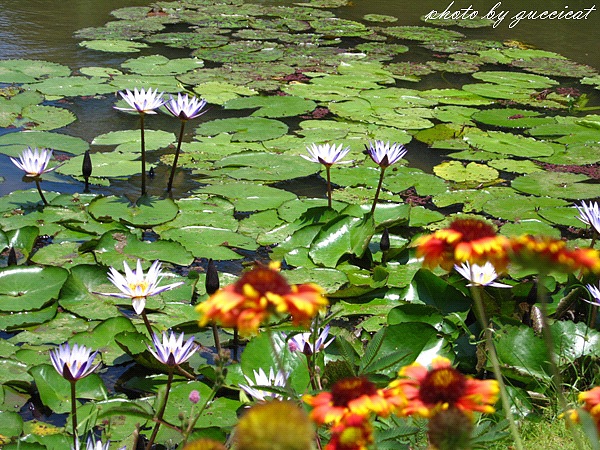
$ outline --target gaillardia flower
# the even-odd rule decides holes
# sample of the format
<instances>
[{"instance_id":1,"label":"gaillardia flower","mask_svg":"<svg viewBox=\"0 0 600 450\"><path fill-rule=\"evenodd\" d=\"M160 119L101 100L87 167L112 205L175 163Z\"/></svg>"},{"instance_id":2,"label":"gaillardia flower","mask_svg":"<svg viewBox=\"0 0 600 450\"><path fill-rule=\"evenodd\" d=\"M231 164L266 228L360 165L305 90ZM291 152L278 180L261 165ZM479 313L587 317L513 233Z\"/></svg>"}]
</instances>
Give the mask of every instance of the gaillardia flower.
<instances>
[{"instance_id":1,"label":"gaillardia flower","mask_svg":"<svg viewBox=\"0 0 600 450\"><path fill-rule=\"evenodd\" d=\"M72 349L67 342L56 349L50 351L50 358L54 367L59 374L68 381L72 382L85 377L95 370L101 364L92 365L99 351L92 352L84 346L79 346L75 343Z\"/></svg>"},{"instance_id":2,"label":"gaillardia flower","mask_svg":"<svg viewBox=\"0 0 600 450\"><path fill-rule=\"evenodd\" d=\"M155 110L164 104L165 100L162 98L163 92L159 94L157 89L153 91L151 87L148 90L135 88L133 92L128 89L124 92L120 91L119 93L123 99L130 107L128 108L115 106L114 108L118 110L125 111L136 112L142 114L156 114Z\"/></svg>"},{"instance_id":3,"label":"gaillardia flower","mask_svg":"<svg viewBox=\"0 0 600 450\"><path fill-rule=\"evenodd\" d=\"M495 411L493 406L498 399L499 387L496 380L478 380L464 375L451 366L450 360L442 357L435 357L430 370L416 362L401 369L399 373L400 378L391 382L386 390L391 393L398 393L406 398L406 405L401 408L400 413L404 415L418 415L426 418L434 416L438 411L454 408L468 413L474 411L486 413L491 413Z\"/></svg>"},{"instance_id":4,"label":"gaillardia flower","mask_svg":"<svg viewBox=\"0 0 600 450\"><path fill-rule=\"evenodd\" d=\"M581 206L576 206L579 212L579 216L577 218L594 229L596 233L600 234L600 208L598 202L590 202L589 205L582 201Z\"/></svg>"},{"instance_id":5,"label":"gaillardia flower","mask_svg":"<svg viewBox=\"0 0 600 450\"><path fill-rule=\"evenodd\" d=\"M488 261L482 266L466 262L461 265L454 265L455 270L470 282L467 286L487 286L503 288L511 288L510 285L494 282L498 276L494 266Z\"/></svg>"},{"instance_id":6,"label":"gaillardia flower","mask_svg":"<svg viewBox=\"0 0 600 450\"><path fill-rule=\"evenodd\" d=\"M174 116L182 120L188 120L193 119L205 113L207 111L202 111L207 103L206 100L188 96L187 94L182 95L179 92L176 99L170 96L170 100L165 103L165 108Z\"/></svg>"},{"instance_id":7,"label":"gaillardia flower","mask_svg":"<svg viewBox=\"0 0 600 450\"><path fill-rule=\"evenodd\" d=\"M416 243L418 257L424 257L423 265L433 268L439 265L446 270L450 270L453 266L468 262L472 264L484 264L488 261L500 270L505 268L508 262L507 253L508 238L496 233L492 226L482 220L472 219L457 219L452 222L448 228L438 230L431 234L419 237Z\"/></svg>"},{"instance_id":8,"label":"gaillardia flower","mask_svg":"<svg viewBox=\"0 0 600 450\"><path fill-rule=\"evenodd\" d=\"M11 160L17 167L25 172L25 176L34 178L40 176L45 173L55 170L59 165L48 169L47 167L52 156L52 151L47 149L42 149L27 147L17 159L10 157Z\"/></svg>"},{"instance_id":9,"label":"gaillardia flower","mask_svg":"<svg viewBox=\"0 0 600 450\"><path fill-rule=\"evenodd\" d=\"M350 415L357 415L367 418L373 413L383 417L390 415L396 408L398 404L389 400L393 397L386 397L383 390L377 388L373 383L362 377L354 377L340 380L334 384L330 392L321 392L315 396L303 395L303 401L313 407L309 417L318 425L329 424L337 424Z\"/></svg>"},{"instance_id":10,"label":"gaillardia flower","mask_svg":"<svg viewBox=\"0 0 600 450\"><path fill-rule=\"evenodd\" d=\"M368 450L370 444L374 443L373 434L373 430L369 419L357 414L350 414L340 422L334 425L331 429L331 438L324 450Z\"/></svg>"},{"instance_id":11,"label":"gaillardia flower","mask_svg":"<svg viewBox=\"0 0 600 450\"><path fill-rule=\"evenodd\" d=\"M511 260L525 267L531 267L543 272L554 271L558 271L570 273L580 270L584 272L592 272L596 274L600 274L600 251L588 248L579 248L571 249L567 248L565 241L550 237L540 237L528 235L523 235L516 237L512 237L509 244L510 248L510 256Z\"/></svg>"},{"instance_id":12,"label":"gaillardia flower","mask_svg":"<svg viewBox=\"0 0 600 450\"><path fill-rule=\"evenodd\" d=\"M312 162L320 163L326 166L330 166L338 162L349 152L350 148L348 147L343 148L341 143L337 148L335 144L327 144L317 145L313 143L307 150L310 156L300 155L304 158Z\"/></svg>"},{"instance_id":13,"label":"gaillardia flower","mask_svg":"<svg viewBox=\"0 0 600 450\"><path fill-rule=\"evenodd\" d=\"M379 139L373 142L369 142L369 146L365 148L373 161L382 168L386 168L395 163L399 160L407 153L407 149L403 145L395 143L390 145L389 141L385 143Z\"/></svg>"},{"instance_id":14,"label":"gaillardia flower","mask_svg":"<svg viewBox=\"0 0 600 450\"><path fill-rule=\"evenodd\" d=\"M578 400L583 403L582 408L589 413L597 427L598 433L600 433L600 387L595 387L590 390L582 392L578 395ZM579 422L579 415L577 410L570 410L568 413L570 418L575 422Z\"/></svg>"},{"instance_id":15,"label":"gaillardia flower","mask_svg":"<svg viewBox=\"0 0 600 450\"><path fill-rule=\"evenodd\" d=\"M178 337L172 330L169 335L164 332L162 334L162 342L160 341L159 336L155 333L152 334L153 347L147 346L149 350L156 359L165 365L172 366L180 365L186 361L196 352L198 348L194 341L194 336L190 337L187 341L183 342L184 337L184 333L181 333Z\"/></svg>"},{"instance_id":16,"label":"gaillardia flower","mask_svg":"<svg viewBox=\"0 0 600 450\"><path fill-rule=\"evenodd\" d=\"M210 322L215 322L225 327L238 327L240 334L246 335L256 333L261 323L267 320L271 314L281 315L290 314L294 325L307 325L315 315L326 307L328 303L321 288L315 284L290 285L278 270L278 264L273 263L268 267L259 264L251 270L243 274L237 282L219 290L204 302L197 305L195 310L201 314L199 325L204 326Z\"/></svg>"},{"instance_id":17,"label":"gaillardia flower","mask_svg":"<svg viewBox=\"0 0 600 450\"><path fill-rule=\"evenodd\" d=\"M248 383L248 385L240 384L239 387L256 400L259 401L266 401L272 399L283 399L282 395L275 392L262 390L257 386L270 387L285 387L289 374L285 374L279 370L275 375L273 368L270 368L268 377L262 368L259 368L258 371L253 370L254 380L244 374L244 376Z\"/></svg>"},{"instance_id":18,"label":"gaillardia flower","mask_svg":"<svg viewBox=\"0 0 600 450\"><path fill-rule=\"evenodd\" d=\"M110 266L108 278L122 293L101 293L99 294L121 298L130 298L134 309L137 314L141 314L145 307L147 297L155 295L182 285L184 282L178 282L163 286L157 286L162 279L161 274L161 263L157 259L153 263L145 276L140 261L138 258L136 271L132 271L128 266L127 262L123 262L125 272L125 276L121 275L116 269Z\"/></svg>"}]
</instances>

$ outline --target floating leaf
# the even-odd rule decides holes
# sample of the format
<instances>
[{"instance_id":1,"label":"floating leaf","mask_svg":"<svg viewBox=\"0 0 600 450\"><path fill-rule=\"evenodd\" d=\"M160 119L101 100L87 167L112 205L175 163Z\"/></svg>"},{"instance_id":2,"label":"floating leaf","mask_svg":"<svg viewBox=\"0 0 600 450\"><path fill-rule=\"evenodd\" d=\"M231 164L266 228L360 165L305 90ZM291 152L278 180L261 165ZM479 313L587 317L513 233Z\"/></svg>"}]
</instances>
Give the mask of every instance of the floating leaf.
<instances>
[{"instance_id":1,"label":"floating leaf","mask_svg":"<svg viewBox=\"0 0 600 450\"><path fill-rule=\"evenodd\" d=\"M24 147L30 147L47 148L61 151L77 155L82 154L89 148L89 144L81 138L66 135L58 133L53 133L41 131L29 131L23 132L8 133L0 136L0 152L12 156L16 157L23 151Z\"/></svg>"},{"instance_id":2,"label":"floating leaf","mask_svg":"<svg viewBox=\"0 0 600 450\"><path fill-rule=\"evenodd\" d=\"M170 59L161 55L151 55L149 56L144 56L134 59L130 59L122 63L121 66L128 69L132 72L144 75L175 75L182 74L189 71L203 67L203 60L192 58L186 58Z\"/></svg>"},{"instance_id":3,"label":"floating leaf","mask_svg":"<svg viewBox=\"0 0 600 450\"><path fill-rule=\"evenodd\" d=\"M469 134L464 137L465 141L472 147L490 152L529 158L552 155L556 146L552 144L534 139L508 133L490 131L486 134Z\"/></svg>"},{"instance_id":4,"label":"floating leaf","mask_svg":"<svg viewBox=\"0 0 600 450\"><path fill-rule=\"evenodd\" d=\"M405 39L421 41L425 42L451 40L463 38L463 34L459 32L432 27L412 26L398 26L394 27L387 27L380 30L383 33L399 39Z\"/></svg>"},{"instance_id":5,"label":"floating leaf","mask_svg":"<svg viewBox=\"0 0 600 450\"><path fill-rule=\"evenodd\" d=\"M208 102L214 104L223 104L230 100L243 96L247 96L258 95L258 92L245 86L240 86L224 82L206 82L195 85L193 90Z\"/></svg>"},{"instance_id":6,"label":"floating leaf","mask_svg":"<svg viewBox=\"0 0 600 450\"><path fill-rule=\"evenodd\" d=\"M42 131L52 130L64 127L75 121L76 119L75 115L70 111L66 109L50 106L35 105L24 108L22 111L22 118L26 123L24 128Z\"/></svg>"},{"instance_id":7,"label":"floating leaf","mask_svg":"<svg viewBox=\"0 0 600 450\"><path fill-rule=\"evenodd\" d=\"M488 125L510 128L531 128L538 125L555 123L554 119L549 117L545 117L540 113L535 111L512 108L506 108L502 109L491 109L478 111L471 116L473 120Z\"/></svg>"},{"instance_id":8,"label":"floating leaf","mask_svg":"<svg viewBox=\"0 0 600 450\"><path fill-rule=\"evenodd\" d=\"M6 60L0 61L0 82L5 83L30 83L44 79L55 77L65 77L70 75L71 71L68 67L60 64L40 60L18 59Z\"/></svg>"},{"instance_id":9,"label":"floating leaf","mask_svg":"<svg viewBox=\"0 0 600 450\"><path fill-rule=\"evenodd\" d=\"M110 196L108 197L98 197L91 202L89 206L89 212L96 220L105 221L120 220L135 227L146 227L161 224L170 221L177 215L178 211L177 205L170 199L158 199L150 197L143 197L139 199L136 205L131 205L127 199Z\"/></svg>"},{"instance_id":10,"label":"floating leaf","mask_svg":"<svg viewBox=\"0 0 600 450\"><path fill-rule=\"evenodd\" d=\"M554 76L558 76L580 78L593 76L597 75L597 71L592 67L588 65L578 63L567 59L547 57L541 57L524 60L513 60L510 65L521 68L527 71L539 74Z\"/></svg>"},{"instance_id":11,"label":"floating leaf","mask_svg":"<svg viewBox=\"0 0 600 450\"><path fill-rule=\"evenodd\" d=\"M70 97L79 96L93 96L103 94L113 93L115 88L106 83L107 79L102 77L95 77L89 78L81 76L72 77L55 77L27 86L31 89L35 89L45 95L52 96Z\"/></svg>"},{"instance_id":12,"label":"floating leaf","mask_svg":"<svg viewBox=\"0 0 600 450\"><path fill-rule=\"evenodd\" d=\"M249 153L236 154L226 157L214 164L216 168L225 168L227 176L235 179L254 180L283 181L314 174L321 169L320 165L305 160L296 156L284 155L278 155L270 153L263 153L253 152Z\"/></svg>"},{"instance_id":13,"label":"floating leaf","mask_svg":"<svg viewBox=\"0 0 600 450\"><path fill-rule=\"evenodd\" d=\"M494 102L484 97L471 92L468 92L464 90L454 89L430 89L421 93L421 96L431 99L443 104L470 106L475 106L488 105Z\"/></svg>"},{"instance_id":14,"label":"floating leaf","mask_svg":"<svg viewBox=\"0 0 600 450\"><path fill-rule=\"evenodd\" d=\"M241 182L229 182L225 184L218 184L207 186L198 190L197 192L218 195L228 199L234 204L236 211L261 211L278 207L285 202L296 198L296 196L290 192L275 188L256 184Z\"/></svg>"},{"instance_id":15,"label":"floating leaf","mask_svg":"<svg viewBox=\"0 0 600 450\"><path fill-rule=\"evenodd\" d=\"M250 115L254 116L274 118L272 117L285 117L294 116L307 113L315 109L317 105L315 102L298 97L290 96L259 96L251 97L238 98L227 101L224 105L224 109L250 109L259 108Z\"/></svg>"},{"instance_id":16,"label":"floating leaf","mask_svg":"<svg viewBox=\"0 0 600 450\"><path fill-rule=\"evenodd\" d=\"M61 288L67 278L68 272L64 269L57 267L50 266L48 267L9 267L0 269L0 311L7 311L18 312L30 310L37 310L45 306L54 299L57 298ZM35 279L35 283L30 282Z\"/></svg>"},{"instance_id":17,"label":"floating leaf","mask_svg":"<svg viewBox=\"0 0 600 450\"><path fill-rule=\"evenodd\" d=\"M240 141L244 142L251 141L260 141L278 138L286 133L288 128L284 123L276 120L256 117L244 117L240 118L218 119L213 121L205 122L196 128L196 133L202 136L213 136L222 133L232 133L232 141Z\"/></svg>"},{"instance_id":18,"label":"floating leaf","mask_svg":"<svg viewBox=\"0 0 600 450\"><path fill-rule=\"evenodd\" d=\"M459 182L489 182L495 180L499 177L498 171L486 165L471 162L465 166L461 163L457 161L450 161L441 163L433 168L434 173L442 178L452 181Z\"/></svg>"},{"instance_id":19,"label":"floating leaf","mask_svg":"<svg viewBox=\"0 0 600 450\"><path fill-rule=\"evenodd\" d=\"M103 145L107 146L114 145L118 145L117 150L122 151L141 152L141 134L139 130L125 130L119 131L109 132L98 136L93 139L92 145ZM147 151L160 149L168 146L175 141L175 134L159 130L145 130L144 136L145 138L145 147Z\"/></svg>"},{"instance_id":20,"label":"floating leaf","mask_svg":"<svg viewBox=\"0 0 600 450\"><path fill-rule=\"evenodd\" d=\"M525 193L542 196L543 195L558 198L577 200L594 198L598 197L598 185L586 182L591 180L587 176L580 174L557 172L545 172L537 172L522 176L517 178L512 181L511 186L515 189Z\"/></svg>"},{"instance_id":21,"label":"floating leaf","mask_svg":"<svg viewBox=\"0 0 600 450\"><path fill-rule=\"evenodd\" d=\"M521 88L539 89L548 88L559 83L554 80L544 76L516 72L500 71L481 71L473 74L473 77L488 83L494 83L505 86L511 86Z\"/></svg>"},{"instance_id":22,"label":"floating leaf","mask_svg":"<svg viewBox=\"0 0 600 450\"><path fill-rule=\"evenodd\" d=\"M89 40L80 42L79 45L86 48L105 52L128 53L132 53L139 52L143 48L148 48L149 46L143 43L124 40L111 39L101 40Z\"/></svg>"},{"instance_id":23,"label":"floating leaf","mask_svg":"<svg viewBox=\"0 0 600 450\"><path fill-rule=\"evenodd\" d=\"M240 248L248 250L254 250L258 247L256 243L253 239L240 235L234 231L203 226L190 226L177 229L172 229L164 231L161 235L164 239L169 239L180 243L197 258L212 258L215 260L222 260L239 259L243 256L235 252L231 248Z\"/></svg>"}]
</instances>

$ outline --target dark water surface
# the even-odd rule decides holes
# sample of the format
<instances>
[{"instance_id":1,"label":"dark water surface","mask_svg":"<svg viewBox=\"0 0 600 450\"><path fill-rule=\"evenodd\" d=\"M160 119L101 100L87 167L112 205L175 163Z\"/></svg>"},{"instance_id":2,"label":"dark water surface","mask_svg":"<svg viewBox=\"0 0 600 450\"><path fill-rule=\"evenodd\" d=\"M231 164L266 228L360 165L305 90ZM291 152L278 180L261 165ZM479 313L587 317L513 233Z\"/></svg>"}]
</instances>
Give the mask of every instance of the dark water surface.
<instances>
[{"instance_id":1,"label":"dark water surface","mask_svg":"<svg viewBox=\"0 0 600 450\"><path fill-rule=\"evenodd\" d=\"M522 2L517 0L489 0L472 3L468 1L425 0L417 1L393 0L354 0L350 5L334 10L338 16L359 21L367 14L386 14L399 18L393 25L424 25L420 18L433 10L441 12L447 8L453 12L468 8L479 11L479 16L483 16L496 5L495 12L507 11L506 18L494 28L459 29L470 38L505 40L510 39L518 40L545 50L554 51L578 62L600 68L600 55L597 37L600 26L600 11L590 10L585 20L522 20L511 28L514 16L531 12L581 10L596 8L595 4L587 0ZM88 66L118 66L125 60L142 54L119 54L94 51L80 47L72 33L82 28L100 26L113 19L109 11L128 6L141 6L153 4L147 0L0 0L0 59L26 58L46 60L66 65L74 70ZM75 103L69 107L78 116L78 121L61 131L80 137L88 141L102 133L135 127L135 119L113 111L112 99ZM0 186L0 196L18 189L34 188L33 184L23 183L7 156L0 155L0 174L5 180ZM65 177L49 174L44 179L43 187L47 190L73 192L81 190L79 183L65 183ZM109 192L120 193L131 188L131 183L112 184ZM168 48L166 55L172 57L184 57L189 52ZM258 1L265 4L293 5L295 1ZM220 114L218 109L204 116L205 120L212 120ZM191 188L189 184L181 184L175 187L181 194ZM410 162L421 169L431 161L414 161ZM151 179L149 189L151 194L161 194L160 190L154 193ZM0 134L9 130L0 130ZM136 176L132 180L136 184Z\"/></svg>"}]
</instances>

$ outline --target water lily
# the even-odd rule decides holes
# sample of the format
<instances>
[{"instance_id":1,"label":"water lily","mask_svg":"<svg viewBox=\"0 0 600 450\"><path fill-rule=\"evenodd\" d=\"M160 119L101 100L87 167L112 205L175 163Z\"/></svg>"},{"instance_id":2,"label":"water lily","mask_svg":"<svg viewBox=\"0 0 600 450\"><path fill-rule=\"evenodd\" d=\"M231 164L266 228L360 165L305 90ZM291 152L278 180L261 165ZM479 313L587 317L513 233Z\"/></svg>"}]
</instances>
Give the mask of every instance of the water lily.
<instances>
[{"instance_id":1,"label":"water lily","mask_svg":"<svg viewBox=\"0 0 600 450\"><path fill-rule=\"evenodd\" d=\"M157 334L153 332L152 339L154 348L148 346L149 350L156 359L162 363L171 366L179 365L188 360L196 352L198 348L194 341L194 337L192 335L184 344L184 333L182 333L178 336L172 331L168 336L164 331L162 334L162 343Z\"/></svg>"},{"instance_id":2,"label":"water lily","mask_svg":"<svg viewBox=\"0 0 600 450\"><path fill-rule=\"evenodd\" d=\"M342 143L337 146L334 144L327 144L317 145L313 143L307 150L310 156L302 155L301 156L309 161L319 163L324 165L326 170L328 199L328 206L332 207L332 197L330 175L330 170L332 165L341 161L342 158L349 152L350 148L348 147L343 148Z\"/></svg>"},{"instance_id":3,"label":"water lily","mask_svg":"<svg viewBox=\"0 0 600 450\"><path fill-rule=\"evenodd\" d=\"M576 217L587 225L589 225L594 229L596 233L600 234L600 207L598 202L590 202L589 205L582 201L581 206L576 206L579 212L579 216Z\"/></svg>"},{"instance_id":4,"label":"water lily","mask_svg":"<svg viewBox=\"0 0 600 450\"><path fill-rule=\"evenodd\" d=\"M110 441L103 443L101 439L95 440L92 436L88 436L86 446L86 450L108 450L110 447ZM80 445L77 439L76 447L71 447L75 450L80 450ZM126 445L118 449L121 450L126 450Z\"/></svg>"},{"instance_id":5,"label":"water lily","mask_svg":"<svg viewBox=\"0 0 600 450\"><path fill-rule=\"evenodd\" d=\"M254 380L251 378L245 375L244 376L248 383L248 385L240 384L239 387L254 398L255 400L264 401L275 399L283 399L282 395L274 392L262 390L255 386L285 387L289 374L279 371L275 374L274 369L270 368L268 376L262 368L259 368L258 371L253 370Z\"/></svg>"},{"instance_id":6,"label":"water lily","mask_svg":"<svg viewBox=\"0 0 600 450\"><path fill-rule=\"evenodd\" d=\"M178 92L177 100L171 96L169 101L165 105L166 109L174 116L179 118L181 120L181 124L178 142L174 159L167 187L167 191L171 192L175 171L179 156L184 133L185 125L188 120L193 119L205 113L207 111L202 111L207 102L205 100L194 97L190 97L186 94L182 95Z\"/></svg>"},{"instance_id":7,"label":"water lily","mask_svg":"<svg viewBox=\"0 0 600 450\"><path fill-rule=\"evenodd\" d=\"M144 122L145 114L156 114L155 110L164 104L165 100L162 98L163 92L159 94L157 88L154 92L150 87L147 91L143 89L139 90L136 87L132 93L128 88L125 92L118 92L121 96L130 107L128 108L115 106L114 108L118 110L135 112L139 113L140 117L141 143L141 170L142 174L141 187L142 196L146 194L146 164L145 145Z\"/></svg>"},{"instance_id":8,"label":"water lily","mask_svg":"<svg viewBox=\"0 0 600 450\"><path fill-rule=\"evenodd\" d=\"M77 380L85 377L95 370L100 364L92 365L99 351L92 352L84 346L79 346L76 344L71 348L67 342L56 349L50 351L50 358L54 367L59 374L69 381Z\"/></svg>"},{"instance_id":9,"label":"water lily","mask_svg":"<svg viewBox=\"0 0 600 450\"><path fill-rule=\"evenodd\" d=\"M60 166L48 167L49 162L52 157L52 151L47 149L42 149L27 147L17 159L10 157L11 161L20 169L24 171L26 177L33 178L41 198L44 204L47 205L48 203L45 198L41 189L40 182L40 178L42 174L50 172Z\"/></svg>"},{"instance_id":10,"label":"water lily","mask_svg":"<svg viewBox=\"0 0 600 450\"><path fill-rule=\"evenodd\" d=\"M591 304L596 306L600 306L600 285L597 287L591 284L587 284L586 287L594 299L595 300L588 300L584 298L584 300Z\"/></svg>"},{"instance_id":11,"label":"water lily","mask_svg":"<svg viewBox=\"0 0 600 450\"><path fill-rule=\"evenodd\" d=\"M455 270L470 282L467 286L487 286L503 288L511 288L510 285L495 282L498 275L493 264L488 261L484 265L472 264L465 262L461 265L454 265Z\"/></svg>"},{"instance_id":12,"label":"water lily","mask_svg":"<svg viewBox=\"0 0 600 450\"><path fill-rule=\"evenodd\" d=\"M371 210L371 213L374 213L381 189L385 170L391 165L395 163L403 157L408 152L403 145L396 143L390 144L388 140L387 144L380 140L370 141L368 146L366 146L367 152L371 158L380 168L380 177Z\"/></svg>"},{"instance_id":13,"label":"water lily","mask_svg":"<svg viewBox=\"0 0 600 450\"><path fill-rule=\"evenodd\" d=\"M293 352L297 351L311 355L322 350L331 344L335 340L335 336L328 340L327 339L329 332L330 326L326 325L320 332L316 340L313 345L312 338L312 332L299 333L291 337L288 343L289 350Z\"/></svg>"},{"instance_id":14,"label":"water lily","mask_svg":"<svg viewBox=\"0 0 600 450\"><path fill-rule=\"evenodd\" d=\"M127 263L123 262L125 272L125 276L121 275L115 268L110 267L108 277L111 282L122 292L118 293L101 293L99 294L121 298L130 298L134 309L137 314L142 314L145 307L147 297L153 296L180 286L184 282L178 282L162 286L158 286L162 279L161 274L161 264L159 260L154 261L146 274L143 271L139 258L137 261L137 267L135 271L131 270Z\"/></svg>"}]
</instances>

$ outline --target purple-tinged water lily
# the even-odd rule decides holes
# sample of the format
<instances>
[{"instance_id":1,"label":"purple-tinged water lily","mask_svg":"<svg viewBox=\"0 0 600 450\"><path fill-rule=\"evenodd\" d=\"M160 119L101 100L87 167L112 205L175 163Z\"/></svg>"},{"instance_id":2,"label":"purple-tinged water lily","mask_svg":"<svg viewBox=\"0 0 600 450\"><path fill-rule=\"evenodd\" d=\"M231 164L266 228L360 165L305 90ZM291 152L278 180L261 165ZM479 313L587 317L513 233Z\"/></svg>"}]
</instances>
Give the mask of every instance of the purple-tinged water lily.
<instances>
[{"instance_id":1,"label":"purple-tinged water lily","mask_svg":"<svg viewBox=\"0 0 600 450\"><path fill-rule=\"evenodd\" d=\"M84 346L79 346L76 344L71 348L67 342L56 349L50 351L50 358L53 365L57 372L64 378L69 381L75 381L85 377L95 370L100 364L93 365L95 359L98 351L93 352Z\"/></svg>"},{"instance_id":2,"label":"purple-tinged water lily","mask_svg":"<svg viewBox=\"0 0 600 450\"><path fill-rule=\"evenodd\" d=\"M327 339L329 332L330 326L326 325L321 331L313 345L312 340L312 332L299 333L291 337L288 343L289 350L293 352L297 351L309 355L314 354L330 345L335 340L335 336L328 340Z\"/></svg>"},{"instance_id":3,"label":"purple-tinged water lily","mask_svg":"<svg viewBox=\"0 0 600 450\"><path fill-rule=\"evenodd\" d=\"M287 382L289 375L279 371L275 374L273 368L270 368L268 377L262 368L259 368L258 371L253 370L254 380L251 378L245 375L244 376L249 385L241 384L238 386L257 401L265 401L275 399L282 399L284 395L269 391L262 390L257 386L274 387L285 387Z\"/></svg>"},{"instance_id":4,"label":"purple-tinged water lily","mask_svg":"<svg viewBox=\"0 0 600 450\"><path fill-rule=\"evenodd\" d=\"M179 118L181 120L181 124L178 142L170 175L167 186L167 191L170 192L172 188L173 181L183 139L186 121L195 118L205 113L207 111L202 111L207 102L205 100L194 97L190 97L186 94L182 95L179 92L176 100L171 96L169 101L165 105L166 109L174 116Z\"/></svg>"},{"instance_id":5,"label":"purple-tinged water lily","mask_svg":"<svg viewBox=\"0 0 600 450\"><path fill-rule=\"evenodd\" d=\"M130 107L122 107L114 106L116 110L135 112L142 114L156 114L155 110L164 104L166 100L162 97L165 92L158 93L158 89L153 91L151 87L148 90L135 88L133 92L128 89L125 92L121 91L119 93L123 99Z\"/></svg>"},{"instance_id":6,"label":"purple-tinged water lily","mask_svg":"<svg viewBox=\"0 0 600 450\"><path fill-rule=\"evenodd\" d=\"M591 284L587 284L586 287L594 299L595 300L588 300L584 298L585 301L591 304L596 306L600 306L600 288L599 290L600 285L597 287Z\"/></svg>"},{"instance_id":7,"label":"purple-tinged water lily","mask_svg":"<svg viewBox=\"0 0 600 450\"><path fill-rule=\"evenodd\" d=\"M197 351L198 347L194 341L194 336L190 337L184 344L184 333L181 333L178 337L172 330L169 335L164 332L162 334L162 342L157 334L153 333L152 338L154 350L152 347L148 346L149 350L156 359L162 363L169 366L176 366L181 364L186 361Z\"/></svg>"},{"instance_id":8,"label":"purple-tinged water lily","mask_svg":"<svg viewBox=\"0 0 600 450\"><path fill-rule=\"evenodd\" d=\"M461 265L454 265L455 270L470 282L467 286L487 286L503 288L511 288L512 286L505 284L495 282L496 278L498 277L494 265L488 261L482 266L475 264L470 264L469 262L465 262Z\"/></svg>"},{"instance_id":9,"label":"purple-tinged water lily","mask_svg":"<svg viewBox=\"0 0 600 450\"><path fill-rule=\"evenodd\" d=\"M96 440L90 435L87 440L86 446L86 450L109 450L110 446L110 440L103 444L101 439ZM80 450L79 440L77 440L75 447L71 448L75 450ZM126 450L126 445L118 449L121 450Z\"/></svg>"},{"instance_id":10,"label":"purple-tinged water lily","mask_svg":"<svg viewBox=\"0 0 600 450\"><path fill-rule=\"evenodd\" d=\"M303 158L309 161L319 163L324 165L326 170L327 191L328 197L328 206L332 208L332 193L330 176L331 166L336 163L339 163L344 156L349 152L350 148L348 147L343 148L342 143L337 146L334 144L326 144L318 145L313 143L307 150L310 156L301 155Z\"/></svg>"},{"instance_id":11,"label":"purple-tinged water lily","mask_svg":"<svg viewBox=\"0 0 600 450\"><path fill-rule=\"evenodd\" d=\"M52 156L52 151L47 149L42 149L27 147L17 159L10 157L11 161L20 169L24 171L26 176L34 179L37 189L44 204L47 205L48 203L42 192L40 184L40 178L42 174L50 172L56 169L59 165L49 168L47 167Z\"/></svg>"},{"instance_id":12,"label":"purple-tinged water lily","mask_svg":"<svg viewBox=\"0 0 600 450\"><path fill-rule=\"evenodd\" d=\"M121 298L130 298L134 309L137 314L142 314L145 307L147 297L156 295L163 292L177 287L183 284L183 282L178 282L162 286L158 286L162 279L161 274L161 264L159 260L154 261L149 269L147 274L144 274L139 258L137 261L137 267L135 271L131 270L125 260L123 263L125 272L125 276L121 275L117 270L112 267L109 268L108 279L122 292L118 293L101 293L99 294Z\"/></svg>"},{"instance_id":13,"label":"purple-tinged water lily","mask_svg":"<svg viewBox=\"0 0 600 450\"><path fill-rule=\"evenodd\" d=\"M600 205L596 202L590 202L589 205L582 201L581 206L575 205L579 212L579 216L577 216L578 219L587 225L590 225L595 231L595 232L600 234Z\"/></svg>"},{"instance_id":14,"label":"purple-tinged water lily","mask_svg":"<svg viewBox=\"0 0 600 450\"><path fill-rule=\"evenodd\" d=\"M387 143L380 140L369 141L369 145L366 149L369 155L374 162L381 167L385 167L386 168L400 160L408 151L403 145L396 143L390 144L389 140Z\"/></svg>"}]
</instances>

